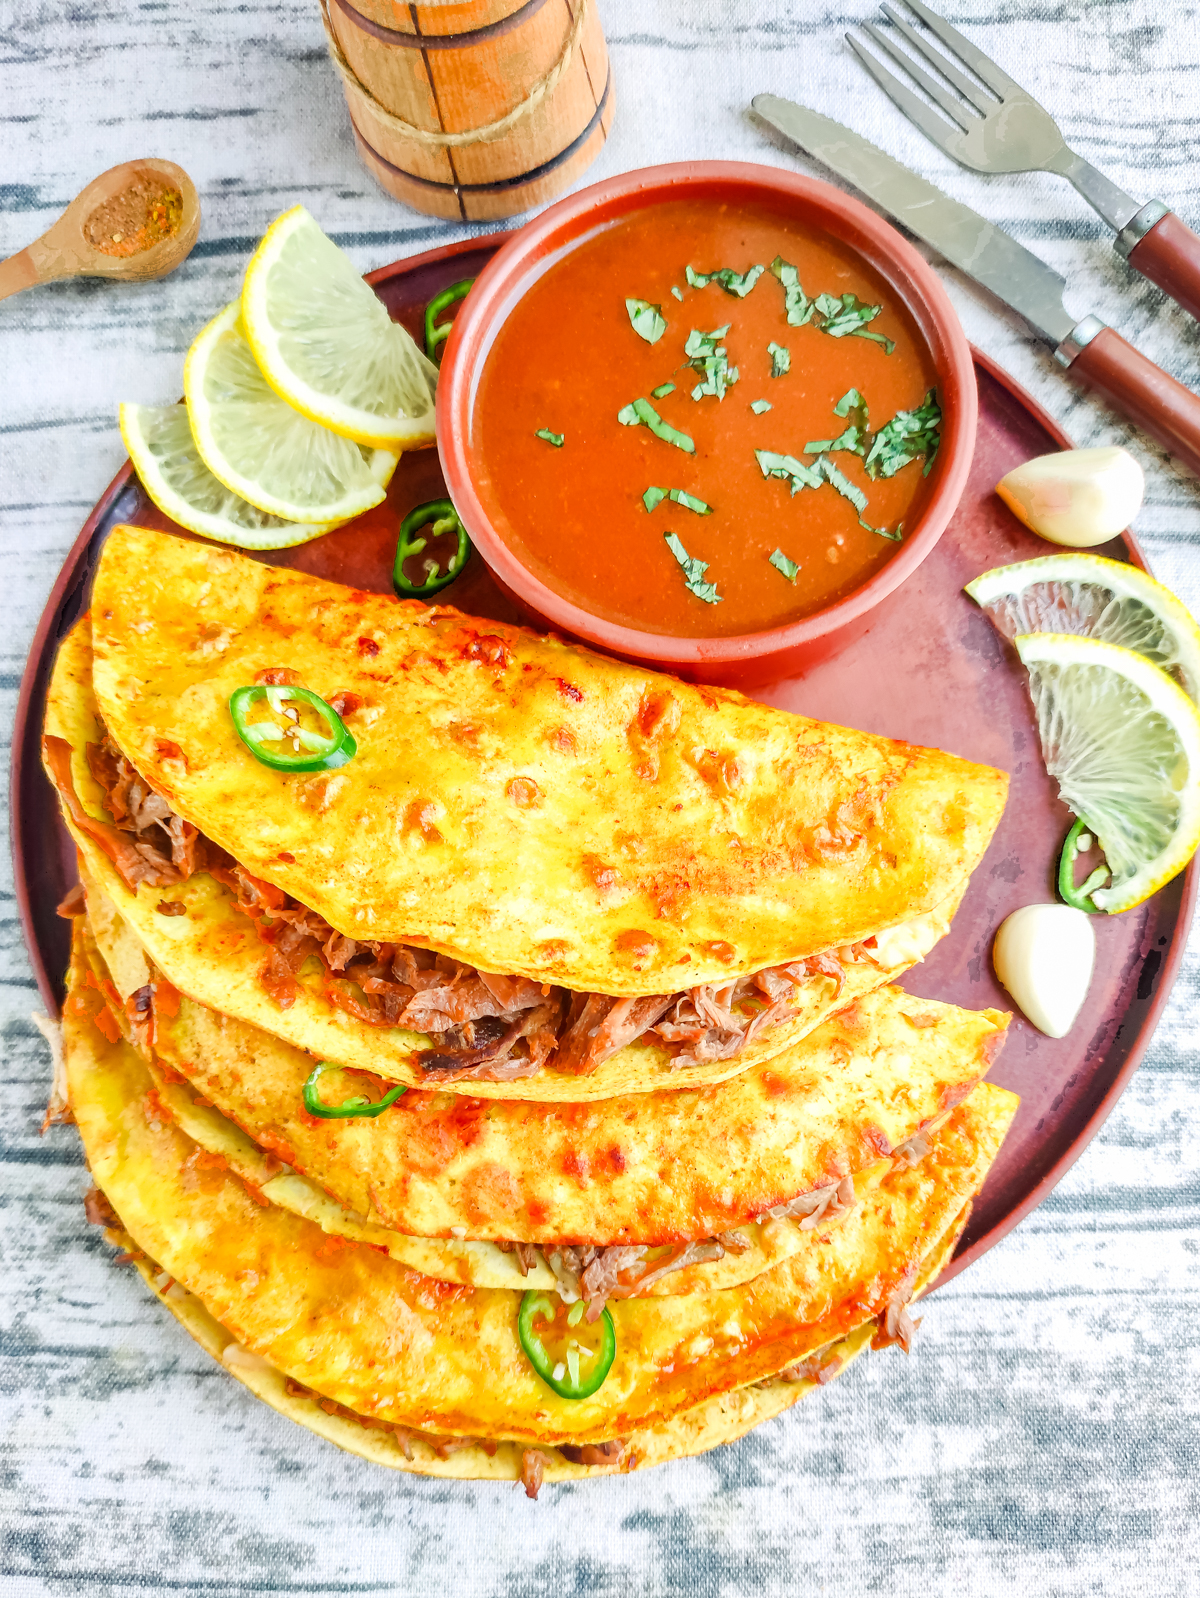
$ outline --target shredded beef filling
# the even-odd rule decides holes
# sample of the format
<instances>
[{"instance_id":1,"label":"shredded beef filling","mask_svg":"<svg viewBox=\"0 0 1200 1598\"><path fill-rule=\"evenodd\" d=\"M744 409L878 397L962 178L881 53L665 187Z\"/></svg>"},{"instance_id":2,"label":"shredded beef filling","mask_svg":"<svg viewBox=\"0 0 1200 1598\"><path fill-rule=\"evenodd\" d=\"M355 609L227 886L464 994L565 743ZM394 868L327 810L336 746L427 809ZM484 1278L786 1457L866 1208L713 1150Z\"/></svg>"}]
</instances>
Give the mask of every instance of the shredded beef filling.
<instances>
[{"instance_id":1,"label":"shredded beef filling","mask_svg":"<svg viewBox=\"0 0 1200 1598\"><path fill-rule=\"evenodd\" d=\"M520 1481L528 1498L536 1500L543 1483L545 1465L553 1462L550 1455L538 1449L524 1449L521 1458Z\"/></svg>"},{"instance_id":2,"label":"shredded beef filling","mask_svg":"<svg viewBox=\"0 0 1200 1598\"><path fill-rule=\"evenodd\" d=\"M911 1343L921 1322L913 1319L908 1306L915 1286L916 1270L915 1264L903 1277L889 1297L871 1345L876 1350L898 1344L906 1354L910 1351Z\"/></svg>"},{"instance_id":3,"label":"shredded beef filling","mask_svg":"<svg viewBox=\"0 0 1200 1598\"><path fill-rule=\"evenodd\" d=\"M774 1207L755 1218L759 1222L770 1220L798 1219L801 1230L806 1230L838 1220L854 1207L857 1201L853 1177L848 1175L839 1182L804 1193L786 1203Z\"/></svg>"},{"instance_id":4,"label":"shredded beef filling","mask_svg":"<svg viewBox=\"0 0 1200 1598\"><path fill-rule=\"evenodd\" d=\"M583 1465L603 1465L616 1464L621 1458L627 1445L624 1440L616 1439L596 1444L574 1445L560 1444L558 1450L561 1455L571 1462Z\"/></svg>"},{"instance_id":5,"label":"shredded beef filling","mask_svg":"<svg viewBox=\"0 0 1200 1598\"><path fill-rule=\"evenodd\" d=\"M933 1133L922 1128L894 1149L891 1156L894 1163L901 1169L911 1168L925 1158L933 1146Z\"/></svg>"},{"instance_id":6,"label":"shredded beef filling","mask_svg":"<svg viewBox=\"0 0 1200 1598\"><path fill-rule=\"evenodd\" d=\"M292 1007L298 992L298 975L309 958L319 962L327 1000L368 1026L407 1028L433 1038L433 1047L416 1054L417 1064L435 1080L446 1083L472 1079L501 1082L532 1076L548 1062L560 1070L589 1075L617 1051L645 1036L670 1052L674 1067L731 1059L758 1036L797 1013L800 986L816 977L831 977L839 994L847 964L873 960L874 939L760 971L724 984L702 984L682 993L631 998L575 992L522 977L483 973L448 956L412 946L353 939L281 890L254 876L169 808L106 735L100 744L86 746L87 765L103 792L112 825L88 818L74 791L67 743L47 737L47 756L73 820L98 842L130 889L176 885L205 870L230 891L238 908L252 919L268 953L259 980L280 1010ZM156 908L163 914L185 914L187 907L163 900Z\"/></svg>"},{"instance_id":7,"label":"shredded beef filling","mask_svg":"<svg viewBox=\"0 0 1200 1598\"><path fill-rule=\"evenodd\" d=\"M802 1362L789 1366L777 1373L776 1377L768 1378L768 1382L780 1380L791 1383L810 1381L824 1386L835 1377L843 1367L844 1361L840 1356L823 1351Z\"/></svg>"},{"instance_id":8,"label":"shredded beef filling","mask_svg":"<svg viewBox=\"0 0 1200 1598\"><path fill-rule=\"evenodd\" d=\"M719 1260L728 1252L740 1253L751 1246L748 1239L736 1231L713 1238L674 1245L666 1256L649 1261L650 1245L566 1246L541 1251L557 1281L560 1297L568 1303L586 1300L588 1322L598 1320L607 1300L638 1296L663 1277L687 1267Z\"/></svg>"},{"instance_id":9,"label":"shredded beef filling","mask_svg":"<svg viewBox=\"0 0 1200 1598\"><path fill-rule=\"evenodd\" d=\"M106 736L101 745L87 745L85 755L93 778L105 790L105 804L118 830L132 836L137 855L145 862L141 879L155 886L183 881L207 865L207 842L197 828L174 813L165 799L153 790Z\"/></svg>"}]
</instances>

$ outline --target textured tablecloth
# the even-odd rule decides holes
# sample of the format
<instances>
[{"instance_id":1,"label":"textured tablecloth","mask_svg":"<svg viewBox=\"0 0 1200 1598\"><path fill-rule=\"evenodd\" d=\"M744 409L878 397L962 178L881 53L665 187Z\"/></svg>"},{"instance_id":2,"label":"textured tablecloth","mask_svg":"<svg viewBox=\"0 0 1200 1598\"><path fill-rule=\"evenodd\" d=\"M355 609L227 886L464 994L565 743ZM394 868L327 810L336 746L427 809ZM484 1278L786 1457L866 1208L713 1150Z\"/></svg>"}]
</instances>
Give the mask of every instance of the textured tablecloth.
<instances>
[{"instance_id":1,"label":"textured tablecloth","mask_svg":"<svg viewBox=\"0 0 1200 1598\"><path fill-rule=\"evenodd\" d=\"M0 1594L355 1593L525 1595L958 1594L1182 1595L1200 1593L1200 1081L1196 1060L1200 966L1193 951L1147 1058L1102 1132L1040 1211L929 1304L912 1356L881 1354L750 1438L695 1462L544 1492L536 1505L511 1486L439 1483L378 1470L326 1446L263 1408L197 1349L83 1220L84 1166L72 1129L37 1136L49 1078L48 1051L28 1018L37 1004L4 859L0 888L4 1108L0 1128ZM0 256L38 235L85 180L119 160L148 153L175 159L195 175L205 213L199 246L177 275L143 287L87 282L36 290L0 305L0 480L5 596L0 691L5 738L32 631L59 566L87 512L124 458L115 418L120 399L173 400L189 339L234 292L251 247L276 213L302 200L364 270L469 232L407 211L378 191L359 165L314 3L4 0L0 14ZM790 94L845 121L1013 231L1067 276L1069 310L1109 320L1183 381L1200 387L1200 327L1118 259L1099 220L1063 181L1045 175L984 179L959 170L908 127L855 63L842 35L873 12L867 0L843 10L794 0L599 0L614 61L618 115L593 178L668 159L734 157L818 171L767 141L745 112L754 92ZM1200 223L1200 17L1192 4L960 0L950 16L1058 114L1070 142L1137 197L1156 196ZM1029 387L1079 443L1123 442L1145 463L1149 495L1136 527L1160 578L1200 606L1200 489L1145 439L1083 396L1021 324L949 269L942 272L971 337Z\"/></svg>"}]
</instances>

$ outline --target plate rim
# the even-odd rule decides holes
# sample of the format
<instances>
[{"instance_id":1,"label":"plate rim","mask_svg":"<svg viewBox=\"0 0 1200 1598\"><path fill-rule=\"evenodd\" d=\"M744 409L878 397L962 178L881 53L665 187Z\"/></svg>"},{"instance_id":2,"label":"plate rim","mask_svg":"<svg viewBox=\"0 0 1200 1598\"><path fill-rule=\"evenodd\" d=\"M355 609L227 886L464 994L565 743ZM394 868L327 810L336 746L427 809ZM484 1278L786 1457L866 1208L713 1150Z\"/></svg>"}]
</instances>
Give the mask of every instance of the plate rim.
<instances>
[{"instance_id":1,"label":"plate rim","mask_svg":"<svg viewBox=\"0 0 1200 1598\"><path fill-rule=\"evenodd\" d=\"M31 888L24 855L19 847L25 806L22 787L32 712L38 704L40 680L49 673L48 651L67 599L78 585L84 556L113 505L135 476L132 462L127 458L97 501L67 553L39 617L23 672L13 724L9 781L10 813L9 839L18 916L27 953L47 1015L54 1017L61 1013L54 982L45 965L35 931ZM1178 917L1150 1002L1122 1065L1070 1144L1023 1199L949 1263L931 1291L946 1285L1003 1239L1041 1205L1095 1138L1140 1066L1168 1002L1184 958L1200 885L1200 856L1185 869ZM463 254L500 247L512 234L509 230L459 240L387 264L364 275L371 286L388 282L421 267L439 264ZM990 355L971 343L972 361L1012 397L1065 450L1075 446L1055 417ZM1129 529L1121 535L1134 566L1150 570L1136 536Z\"/></svg>"}]
</instances>

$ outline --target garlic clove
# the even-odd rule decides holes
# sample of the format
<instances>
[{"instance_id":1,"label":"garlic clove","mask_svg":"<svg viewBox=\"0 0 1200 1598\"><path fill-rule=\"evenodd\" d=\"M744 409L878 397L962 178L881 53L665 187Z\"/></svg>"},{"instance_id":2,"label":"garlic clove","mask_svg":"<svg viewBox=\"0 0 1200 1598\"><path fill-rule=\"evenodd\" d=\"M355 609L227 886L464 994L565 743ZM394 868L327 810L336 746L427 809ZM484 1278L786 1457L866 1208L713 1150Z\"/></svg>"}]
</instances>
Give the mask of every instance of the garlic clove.
<instances>
[{"instance_id":1,"label":"garlic clove","mask_svg":"<svg viewBox=\"0 0 1200 1598\"><path fill-rule=\"evenodd\" d=\"M1086 548L1106 542L1125 530L1140 510L1144 494L1144 473L1136 459L1120 447L1100 447L1049 454L1027 461L1006 475L995 490L1023 523L1044 539L1059 545Z\"/></svg>"},{"instance_id":2,"label":"garlic clove","mask_svg":"<svg viewBox=\"0 0 1200 1598\"><path fill-rule=\"evenodd\" d=\"M1095 957L1095 931L1089 914L1059 903L1025 906L1011 914L998 929L993 946L993 964L998 978L1031 1024L1050 1038L1061 1038L1071 1029L1081 1009L1091 981Z\"/></svg>"}]
</instances>

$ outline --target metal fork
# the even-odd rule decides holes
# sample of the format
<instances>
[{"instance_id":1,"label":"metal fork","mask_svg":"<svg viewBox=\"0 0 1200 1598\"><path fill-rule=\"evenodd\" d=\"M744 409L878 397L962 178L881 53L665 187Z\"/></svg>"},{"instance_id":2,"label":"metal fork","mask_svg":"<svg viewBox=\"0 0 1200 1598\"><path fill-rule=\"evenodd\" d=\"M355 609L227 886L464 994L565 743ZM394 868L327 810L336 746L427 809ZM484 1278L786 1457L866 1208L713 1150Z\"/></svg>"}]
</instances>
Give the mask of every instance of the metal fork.
<instances>
[{"instance_id":1,"label":"metal fork","mask_svg":"<svg viewBox=\"0 0 1200 1598\"><path fill-rule=\"evenodd\" d=\"M867 23L864 28L881 50L910 76L950 120L946 121L849 34L847 38L859 59L897 106L935 143L963 165L990 174L1043 171L1064 175L1116 233L1114 249L1194 316L1200 319L1200 238L1159 200L1142 205L1066 145L1057 123L1045 109L977 47L920 0L904 1L946 49L941 52L886 0L881 8L900 36L955 92L951 93L878 26Z\"/></svg>"}]
</instances>

